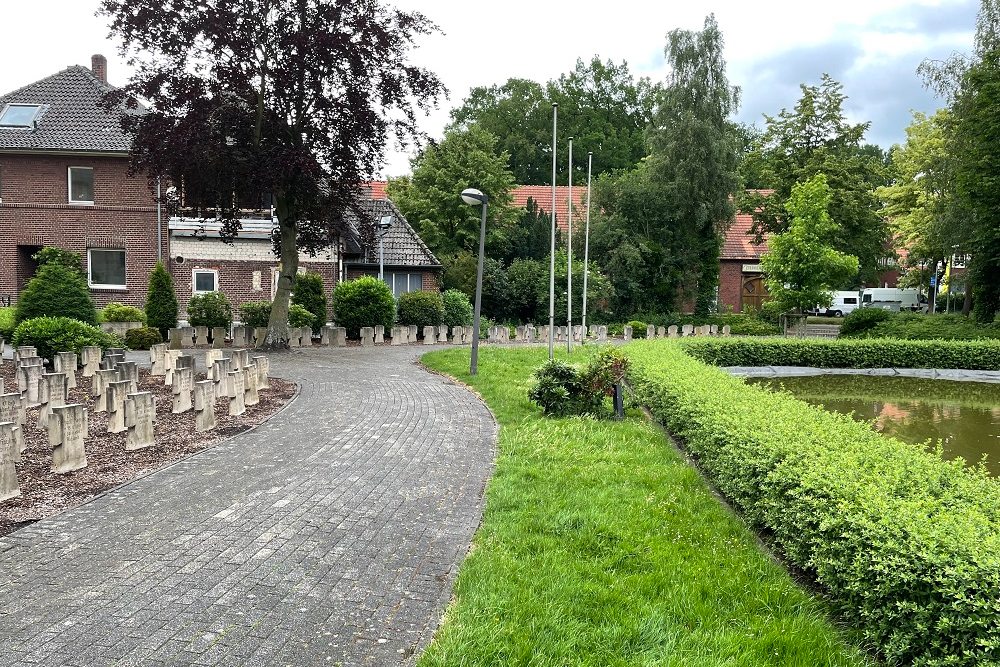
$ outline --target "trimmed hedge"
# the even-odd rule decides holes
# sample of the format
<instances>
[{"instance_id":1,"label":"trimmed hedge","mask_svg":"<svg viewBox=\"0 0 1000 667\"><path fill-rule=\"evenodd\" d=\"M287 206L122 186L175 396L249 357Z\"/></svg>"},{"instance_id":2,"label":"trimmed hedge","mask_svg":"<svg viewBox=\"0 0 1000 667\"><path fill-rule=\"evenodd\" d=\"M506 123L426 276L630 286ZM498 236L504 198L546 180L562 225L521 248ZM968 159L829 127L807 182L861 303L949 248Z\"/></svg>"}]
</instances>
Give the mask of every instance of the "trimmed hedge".
<instances>
[{"instance_id":1,"label":"trimmed hedge","mask_svg":"<svg viewBox=\"0 0 1000 667\"><path fill-rule=\"evenodd\" d=\"M753 525L770 533L792 564L812 574L838 609L891 664L979 666L1000 664L1000 483L979 471L965 469L961 461L946 462L934 454L882 435L844 415L835 415L786 395L754 387L685 355L672 341L639 342L624 349L634 364L629 377L641 402L697 457L704 471Z\"/></svg>"},{"instance_id":2,"label":"trimmed hedge","mask_svg":"<svg viewBox=\"0 0 1000 667\"><path fill-rule=\"evenodd\" d=\"M103 348L125 346L120 337L103 331L98 327L68 317L41 317L23 321L15 329L12 342L12 346L35 346L39 356L51 360L57 352L74 352L79 354L84 346L99 346Z\"/></svg>"},{"instance_id":3,"label":"trimmed hedge","mask_svg":"<svg viewBox=\"0 0 1000 667\"><path fill-rule=\"evenodd\" d=\"M914 340L963 340L1000 339L1000 327L996 324L980 324L969 318L956 314L944 314L928 315L917 313L886 313L888 317L883 317L878 321L869 323L863 328L842 326L840 333L840 338L894 338ZM874 309L863 309L850 314L848 319L858 312L870 311Z\"/></svg>"},{"instance_id":4,"label":"trimmed hedge","mask_svg":"<svg viewBox=\"0 0 1000 667\"><path fill-rule=\"evenodd\" d=\"M219 327L228 328L233 321L231 304L223 292L207 292L200 294L196 294L191 297L188 307L188 317L190 326L204 326L210 328Z\"/></svg>"},{"instance_id":5,"label":"trimmed hedge","mask_svg":"<svg viewBox=\"0 0 1000 667\"><path fill-rule=\"evenodd\" d=\"M256 301L246 302L240 305L238 309L241 323L245 326L256 328L268 327L272 305L271 300Z\"/></svg>"},{"instance_id":6,"label":"trimmed hedge","mask_svg":"<svg viewBox=\"0 0 1000 667\"><path fill-rule=\"evenodd\" d=\"M149 327L143 327L127 331L125 335L125 343L128 348L134 350L146 350L150 349L152 345L164 342L162 337L158 329Z\"/></svg>"},{"instance_id":7,"label":"trimmed hedge","mask_svg":"<svg viewBox=\"0 0 1000 667\"><path fill-rule=\"evenodd\" d=\"M357 279L338 283L333 291L332 300L335 321L342 327L347 328L347 336L352 339L360 338L360 328L381 325L388 331L392 327L396 312L396 304L391 290L385 282L373 276L364 276Z\"/></svg>"},{"instance_id":8,"label":"trimmed hedge","mask_svg":"<svg viewBox=\"0 0 1000 667\"><path fill-rule=\"evenodd\" d=\"M474 308L467 295L462 291L455 289L450 289L443 292L442 297L445 314L442 324L450 326L471 326L474 315Z\"/></svg>"},{"instance_id":9,"label":"trimmed hedge","mask_svg":"<svg viewBox=\"0 0 1000 667\"><path fill-rule=\"evenodd\" d=\"M142 309L132 306L126 305L116 302L111 302L99 312L99 320L102 322L134 322L145 323L147 318L146 314Z\"/></svg>"},{"instance_id":10,"label":"trimmed hedge","mask_svg":"<svg viewBox=\"0 0 1000 667\"><path fill-rule=\"evenodd\" d=\"M677 341L690 355L709 364L719 366L800 366L830 368L923 368L989 370L1000 370L1000 341L965 341L873 339L843 340L760 338L691 338Z\"/></svg>"},{"instance_id":11,"label":"trimmed hedge","mask_svg":"<svg viewBox=\"0 0 1000 667\"><path fill-rule=\"evenodd\" d=\"M292 327L313 327L316 320L316 315L304 306L294 303L289 306L288 316L289 324Z\"/></svg>"},{"instance_id":12,"label":"trimmed hedge","mask_svg":"<svg viewBox=\"0 0 1000 667\"><path fill-rule=\"evenodd\" d=\"M437 292L415 291L401 295L398 301L398 323L406 325L416 325L421 333L424 326L439 326L445 319L445 308L441 294Z\"/></svg>"},{"instance_id":13,"label":"trimmed hedge","mask_svg":"<svg viewBox=\"0 0 1000 667\"><path fill-rule=\"evenodd\" d=\"M879 324L893 318L893 313L889 311L879 308L870 307L868 308L857 308L845 317L840 329L839 336L846 337L857 335L868 331Z\"/></svg>"}]
</instances>

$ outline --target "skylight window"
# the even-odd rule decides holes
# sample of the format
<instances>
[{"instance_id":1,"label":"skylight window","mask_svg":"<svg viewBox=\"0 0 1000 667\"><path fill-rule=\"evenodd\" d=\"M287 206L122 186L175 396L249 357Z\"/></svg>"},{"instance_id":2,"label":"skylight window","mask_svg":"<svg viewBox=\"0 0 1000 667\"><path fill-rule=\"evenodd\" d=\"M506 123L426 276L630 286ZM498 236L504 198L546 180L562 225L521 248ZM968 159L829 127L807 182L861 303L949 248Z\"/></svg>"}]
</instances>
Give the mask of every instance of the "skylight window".
<instances>
[{"instance_id":1,"label":"skylight window","mask_svg":"<svg viewBox=\"0 0 1000 667\"><path fill-rule=\"evenodd\" d=\"M0 127L19 127L24 128L31 127L38 114L41 105L17 104L8 104L0 114Z\"/></svg>"}]
</instances>

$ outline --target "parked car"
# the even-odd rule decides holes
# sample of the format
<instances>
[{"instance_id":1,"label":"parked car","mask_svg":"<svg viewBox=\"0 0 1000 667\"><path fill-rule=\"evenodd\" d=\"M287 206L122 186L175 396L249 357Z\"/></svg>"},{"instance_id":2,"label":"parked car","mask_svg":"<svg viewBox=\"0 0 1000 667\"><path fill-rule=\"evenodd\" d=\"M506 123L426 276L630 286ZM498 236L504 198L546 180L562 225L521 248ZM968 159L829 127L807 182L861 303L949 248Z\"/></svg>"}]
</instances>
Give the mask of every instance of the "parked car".
<instances>
[{"instance_id":1,"label":"parked car","mask_svg":"<svg viewBox=\"0 0 1000 667\"><path fill-rule=\"evenodd\" d=\"M875 307L897 311L926 311L927 307L926 300L916 288L867 288L862 291L861 300L862 307Z\"/></svg>"}]
</instances>

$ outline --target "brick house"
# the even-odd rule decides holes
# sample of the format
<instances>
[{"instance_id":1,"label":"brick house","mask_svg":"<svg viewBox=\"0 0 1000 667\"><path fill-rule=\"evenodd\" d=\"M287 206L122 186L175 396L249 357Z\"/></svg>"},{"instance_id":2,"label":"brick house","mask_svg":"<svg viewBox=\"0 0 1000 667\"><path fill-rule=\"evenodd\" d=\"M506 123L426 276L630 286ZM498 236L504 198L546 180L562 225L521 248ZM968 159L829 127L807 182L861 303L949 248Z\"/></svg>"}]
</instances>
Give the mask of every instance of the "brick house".
<instances>
[{"instance_id":1,"label":"brick house","mask_svg":"<svg viewBox=\"0 0 1000 667\"><path fill-rule=\"evenodd\" d=\"M94 300L101 306L113 300L139 306L145 302L149 271L158 257L156 199L146 178L128 176L130 139L119 129L124 108L108 112L97 106L103 92L108 90L106 58L95 54L90 69L76 65L0 97L0 296L13 301L37 269L31 256L45 245L59 246L82 254ZM161 234L160 251L166 253L166 240Z\"/></svg>"},{"instance_id":2,"label":"brick house","mask_svg":"<svg viewBox=\"0 0 1000 667\"><path fill-rule=\"evenodd\" d=\"M768 251L766 238L761 244L754 243L754 237L750 232L753 222L752 215L740 212L736 216L734 222L724 233L723 243L720 254L720 265L718 303L719 310L724 311L730 309L734 312L741 312L748 308L758 309L768 296L764 282L765 277L760 262L761 256Z\"/></svg>"},{"instance_id":3,"label":"brick house","mask_svg":"<svg viewBox=\"0 0 1000 667\"><path fill-rule=\"evenodd\" d=\"M106 58L94 55L89 69L76 65L0 97L0 301L14 302L37 268L31 256L44 246L57 246L82 254L92 295L99 307L115 301L141 307L145 304L149 275L156 261L161 258L173 276L182 313L193 293L221 290L235 306L250 300L271 299L279 266L271 244L272 217L247 215L238 238L231 244L222 243L217 222L176 217L168 220L157 206L156 192L145 176L129 176L130 138L120 130L125 108L108 111L99 106L103 93L109 89ZM321 273L328 293L337 281L367 273L378 274L378 247L364 230L388 215L393 223L384 240L387 273L401 284L393 286L398 295L415 287L437 290L440 265L392 203L366 200L360 206L368 220L351 213L348 220L350 233L316 256L300 255L301 269Z\"/></svg>"}]
</instances>

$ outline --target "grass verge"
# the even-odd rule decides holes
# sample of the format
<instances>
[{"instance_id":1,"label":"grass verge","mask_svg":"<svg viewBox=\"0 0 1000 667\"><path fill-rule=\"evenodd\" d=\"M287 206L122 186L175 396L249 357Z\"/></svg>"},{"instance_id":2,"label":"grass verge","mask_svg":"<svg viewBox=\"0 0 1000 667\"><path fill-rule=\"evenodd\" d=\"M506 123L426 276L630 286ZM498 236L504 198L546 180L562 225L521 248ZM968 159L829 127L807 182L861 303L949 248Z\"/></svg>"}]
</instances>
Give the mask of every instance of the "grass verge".
<instances>
[{"instance_id":1,"label":"grass verge","mask_svg":"<svg viewBox=\"0 0 1000 667\"><path fill-rule=\"evenodd\" d=\"M526 399L532 371L546 359L546 349L481 349L479 376L468 377L468 350L449 350L425 355L424 364L472 386L486 401L501 425L497 466L488 488L485 518L456 583L455 600L438 635L418 663L420 667L493 665L582 666L654 665L661 666L808 666L869 664L829 620L822 605L797 586L786 572L761 551L752 533L716 499L696 472L680 458L660 430L640 413L632 412L624 422L598 421L586 417L546 418Z\"/></svg>"}]
</instances>

